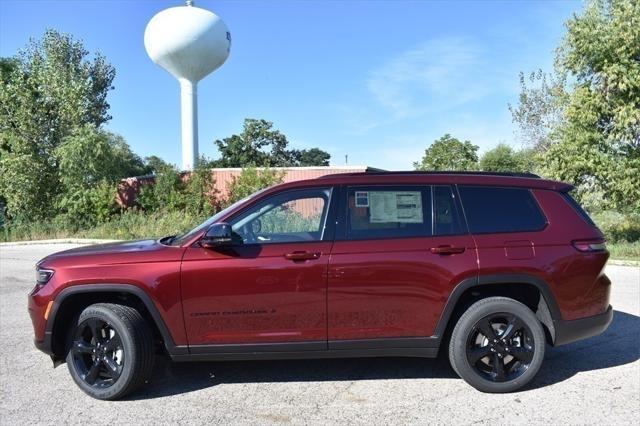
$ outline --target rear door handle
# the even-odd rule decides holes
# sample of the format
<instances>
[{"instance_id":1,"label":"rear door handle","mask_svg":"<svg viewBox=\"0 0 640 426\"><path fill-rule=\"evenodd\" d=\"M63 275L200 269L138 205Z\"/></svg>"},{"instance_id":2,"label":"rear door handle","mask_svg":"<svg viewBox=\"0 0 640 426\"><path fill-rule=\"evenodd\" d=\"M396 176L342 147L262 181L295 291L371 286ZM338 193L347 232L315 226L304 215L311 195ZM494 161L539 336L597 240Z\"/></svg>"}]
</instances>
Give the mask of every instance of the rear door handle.
<instances>
[{"instance_id":1,"label":"rear door handle","mask_svg":"<svg viewBox=\"0 0 640 426\"><path fill-rule=\"evenodd\" d=\"M286 259L294 261L315 260L321 257L321 253L319 252L296 251L283 255Z\"/></svg>"},{"instance_id":2,"label":"rear door handle","mask_svg":"<svg viewBox=\"0 0 640 426\"><path fill-rule=\"evenodd\" d=\"M457 247L449 245L443 245L441 246L433 247L430 249L431 253L435 254L446 255L463 253L465 251L465 247Z\"/></svg>"}]
</instances>

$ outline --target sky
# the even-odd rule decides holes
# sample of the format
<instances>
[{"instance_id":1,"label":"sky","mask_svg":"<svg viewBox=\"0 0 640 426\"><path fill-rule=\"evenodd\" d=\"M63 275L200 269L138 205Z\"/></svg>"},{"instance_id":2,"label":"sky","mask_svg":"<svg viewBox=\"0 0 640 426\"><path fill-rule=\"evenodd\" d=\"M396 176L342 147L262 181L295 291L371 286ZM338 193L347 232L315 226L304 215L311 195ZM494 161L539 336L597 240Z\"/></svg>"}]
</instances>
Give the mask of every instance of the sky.
<instances>
[{"instance_id":1,"label":"sky","mask_svg":"<svg viewBox=\"0 0 640 426\"><path fill-rule=\"evenodd\" d=\"M331 165L357 164L396 170L411 169L431 143L446 133L478 145L481 153L501 142L520 148L507 105L517 103L519 90L518 73L552 69L554 52L563 37L565 21L582 8L582 1L247 1L195 0L195 5L211 10L224 20L232 35L231 53L225 64L198 84L200 152L213 160L219 156L213 141L241 131L244 118L261 118L270 121L287 136L291 146L300 149L318 147L332 154ZM23 1L0 0L0 56L12 56L31 39L40 37L48 27L80 38L90 52L101 52L116 69L115 88L109 95L111 120L105 125L108 130L121 134L140 156L157 155L172 163L181 165L179 91L178 81L148 58L143 43L144 28L151 17L165 8L184 4L181 0Z\"/></svg>"}]
</instances>

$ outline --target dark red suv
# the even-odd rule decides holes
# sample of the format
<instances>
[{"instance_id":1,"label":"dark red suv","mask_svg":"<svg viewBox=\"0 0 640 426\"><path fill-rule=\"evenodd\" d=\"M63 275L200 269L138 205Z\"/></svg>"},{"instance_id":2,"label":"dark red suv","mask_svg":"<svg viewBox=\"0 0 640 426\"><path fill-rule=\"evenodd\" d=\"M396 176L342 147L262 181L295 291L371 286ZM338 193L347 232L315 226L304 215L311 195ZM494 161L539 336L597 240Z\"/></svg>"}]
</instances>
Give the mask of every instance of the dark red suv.
<instances>
[{"instance_id":1,"label":"dark red suv","mask_svg":"<svg viewBox=\"0 0 640 426\"><path fill-rule=\"evenodd\" d=\"M601 333L613 319L609 300L610 282L603 272L608 255L602 234L569 194L572 186L526 174L374 172L336 175L279 185L262 191L223 210L187 234L155 240L136 241L78 248L52 255L37 263L37 283L29 297L29 311L34 325L36 346L51 356L55 364L66 361L73 379L87 394L100 399L118 399L144 382L153 367L154 354L165 353L174 361L388 356L435 357L441 348L447 352L454 370L473 387L485 392L509 392L523 387L534 377L542 364L546 344L561 345Z\"/></svg>"}]
</instances>

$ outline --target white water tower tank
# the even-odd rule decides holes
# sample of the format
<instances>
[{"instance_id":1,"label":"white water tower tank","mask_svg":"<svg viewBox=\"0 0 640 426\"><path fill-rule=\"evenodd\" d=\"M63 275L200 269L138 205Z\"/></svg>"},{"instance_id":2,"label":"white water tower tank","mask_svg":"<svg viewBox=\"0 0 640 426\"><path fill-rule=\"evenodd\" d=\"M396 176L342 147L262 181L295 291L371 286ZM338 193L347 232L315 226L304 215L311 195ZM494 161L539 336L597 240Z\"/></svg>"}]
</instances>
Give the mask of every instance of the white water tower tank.
<instances>
[{"instance_id":1,"label":"white water tower tank","mask_svg":"<svg viewBox=\"0 0 640 426\"><path fill-rule=\"evenodd\" d=\"M182 165L184 170L191 170L198 156L197 97L197 82L221 66L229 55L231 40L230 34L224 22L216 15L210 11L194 6L192 1L187 1L186 5L165 9L154 16L147 25L144 36L144 42L146 50L151 59L179 80L181 89L182 155Z\"/></svg>"}]
</instances>

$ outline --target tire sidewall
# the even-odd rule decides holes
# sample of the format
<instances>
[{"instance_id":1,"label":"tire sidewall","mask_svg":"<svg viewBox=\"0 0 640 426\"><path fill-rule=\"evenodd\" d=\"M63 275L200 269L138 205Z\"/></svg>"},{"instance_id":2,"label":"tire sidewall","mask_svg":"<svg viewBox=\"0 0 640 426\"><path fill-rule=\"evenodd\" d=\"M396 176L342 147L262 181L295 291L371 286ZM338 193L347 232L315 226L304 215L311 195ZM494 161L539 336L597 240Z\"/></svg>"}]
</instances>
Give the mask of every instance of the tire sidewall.
<instances>
[{"instance_id":1,"label":"tire sidewall","mask_svg":"<svg viewBox=\"0 0 640 426\"><path fill-rule=\"evenodd\" d=\"M66 360L69 371L74 381L84 392L93 397L99 399L116 399L128 389L130 382L134 379L136 360L134 337L122 319L111 310L103 306L90 306L83 311L77 318L73 328L70 332L69 344L69 348L79 324L88 319L93 318L99 319L105 322L116 331L120 337L122 342L124 355L124 363L122 372L114 384L106 388L96 388L91 386L84 381L76 367L71 349L68 351Z\"/></svg>"},{"instance_id":2,"label":"tire sidewall","mask_svg":"<svg viewBox=\"0 0 640 426\"><path fill-rule=\"evenodd\" d=\"M543 328L534 313L527 307L521 303L514 300L500 297L501 298L488 298L475 303L464 313L456 325L452 334L449 350L449 356L453 369L467 382L475 388L483 392L499 393L512 392L521 388L530 382L538 372L544 359L546 344L546 340ZM535 349L532 361L529 367L521 376L506 382L495 382L488 380L477 373L474 367L467 361L467 342L468 336L475 324L484 317L499 312L514 314L524 321L531 331Z\"/></svg>"}]
</instances>

